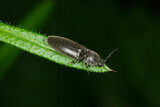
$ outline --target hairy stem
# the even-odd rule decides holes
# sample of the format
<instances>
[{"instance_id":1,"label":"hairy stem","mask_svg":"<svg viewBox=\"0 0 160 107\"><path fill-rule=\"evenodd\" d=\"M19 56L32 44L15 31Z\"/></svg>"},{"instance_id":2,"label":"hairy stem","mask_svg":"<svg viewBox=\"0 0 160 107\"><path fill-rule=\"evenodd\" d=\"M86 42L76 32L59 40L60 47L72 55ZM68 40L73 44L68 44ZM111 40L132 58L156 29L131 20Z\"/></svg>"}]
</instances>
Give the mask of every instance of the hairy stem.
<instances>
[{"instance_id":1,"label":"hairy stem","mask_svg":"<svg viewBox=\"0 0 160 107\"><path fill-rule=\"evenodd\" d=\"M74 64L70 64L68 63L75 60L66 56L62 55L56 51L51 48L46 42L47 36L30 31L23 29L22 29L18 27L11 26L3 23L0 23L0 40L4 42L8 43L22 49L39 56L43 57L60 64L75 68L85 70L87 71L83 62L82 61L78 63ZM111 69L105 65L106 70L102 67L88 67L88 70L92 72L98 72L100 73L110 71Z\"/></svg>"}]
</instances>

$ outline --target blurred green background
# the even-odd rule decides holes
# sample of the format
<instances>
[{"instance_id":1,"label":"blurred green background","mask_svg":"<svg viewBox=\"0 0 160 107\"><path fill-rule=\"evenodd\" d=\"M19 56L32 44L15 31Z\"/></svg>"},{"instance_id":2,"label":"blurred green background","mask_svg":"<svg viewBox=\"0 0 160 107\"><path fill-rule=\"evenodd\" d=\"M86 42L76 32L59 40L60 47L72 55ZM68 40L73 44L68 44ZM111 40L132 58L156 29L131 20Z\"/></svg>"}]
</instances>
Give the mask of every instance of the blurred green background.
<instances>
[{"instance_id":1,"label":"blurred green background","mask_svg":"<svg viewBox=\"0 0 160 107\"><path fill-rule=\"evenodd\" d=\"M87 72L67 67L29 53L12 46L0 42L0 107L160 107L160 72L159 68L160 62L159 63L160 55L160 8L158 2L151 0L102 0L42 0L1 0L0 5L0 21L16 26L49 35L60 35L71 39L80 43L97 52L104 58L113 50L117 47L120 49L114 53L106 63L110 67L118 71L118 73L114 73L110 72L102 74L96 73L90 73L89 76Z\"/></svg>"}]
</instances>

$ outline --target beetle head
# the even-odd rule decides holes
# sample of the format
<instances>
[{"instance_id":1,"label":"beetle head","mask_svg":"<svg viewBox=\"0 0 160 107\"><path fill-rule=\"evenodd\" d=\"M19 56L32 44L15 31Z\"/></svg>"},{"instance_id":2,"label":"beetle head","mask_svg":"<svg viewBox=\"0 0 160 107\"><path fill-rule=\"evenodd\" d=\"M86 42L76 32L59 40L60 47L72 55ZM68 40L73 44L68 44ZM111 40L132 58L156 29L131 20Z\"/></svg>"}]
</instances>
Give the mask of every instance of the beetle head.
<instances>
[{"instance_id":1,"label":"beetle head","mask_svg":"<svg viewBox=\"0 0 160 107\"><path fill-rule=\"evenodd\" d=\"M105 60L101 59L98 64L99 67L103 67L105 62L103 61Z\"/></svg>"}]
</instances>

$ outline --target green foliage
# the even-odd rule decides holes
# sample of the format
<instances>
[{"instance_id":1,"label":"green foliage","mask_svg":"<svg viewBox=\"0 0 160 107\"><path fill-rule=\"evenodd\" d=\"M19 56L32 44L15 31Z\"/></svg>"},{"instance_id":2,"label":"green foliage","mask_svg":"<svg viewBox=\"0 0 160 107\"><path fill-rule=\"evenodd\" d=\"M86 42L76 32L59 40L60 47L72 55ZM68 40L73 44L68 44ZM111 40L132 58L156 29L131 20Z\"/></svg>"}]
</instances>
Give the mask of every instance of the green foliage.
<instances>
[{"instance_id":1,"label":"green foliage","mask_svg":"<svg viewBox=\"0 0 160 107\"><path fill-rule=\"evenodd\" d=\"M79 69L87 70L83 62L80 62L76 64L70 64L69 62L73 61L74 60L70 58L60 54L51 48L50 47L46 42L47 36L40 34L36 33L23 29L16 27L11 26L3 23L0 23L0 40L4 42L8 43L20 48L29 52L37 55L48 59L57 63L72 67ZM89 71L102 73L103 72L107 72L104 68L100 67L89 67L88 69ZM105 66L109 72L110 70L110 68L105 65Z\"/></svg>"},{"instance_id":2,"label":"green foliage","mask_svg":"<svg viewBox=\"0 0 160 107\"><path fill-rule=\"evenodd\" d=\"M18 55L19 55L21 51L17 48L13 46L6 44L2 44L0 48L0 60L1 58L0 63L0 79L9 69L11 64L13 64L13 63L16 59Z\"/></svg>"},{"instance_id":3,"label":"green foliage","mask_svg":"<svg viewBox=\"0 0 160 107\"><path fill-rule=\"evenodd\" d=\"M25 16L24 17L22 20L21 22L20 20L20 26L23 28L28 28L36 30L40 29L48 20L53 12L54 12L54 3L53 1L49 1L47 0L43 2L38 5L38 6L31 10L31 12Z\"/></svg>"},{"instance_id":4,"label":"green foliage","mask_svg":"<svg viewBox=\"0 0 160 107\"><path fill-rule=\"evenodd\" d=\"M30 13L25 16L22 20L21 22L20 20L20 26L23 28L30 28L36 30L40 29L43 25L48 19L53 10L52 8L54 7L54 2L52 1L47 1L49 0L45 1L37 5L36 8L32 9ZM8 44L2 44L1 48L0 49L0 60L1 58L0 63L0 78L5 74L12 65L21 52L21 50Z\"/></svg>"}]
</instances>

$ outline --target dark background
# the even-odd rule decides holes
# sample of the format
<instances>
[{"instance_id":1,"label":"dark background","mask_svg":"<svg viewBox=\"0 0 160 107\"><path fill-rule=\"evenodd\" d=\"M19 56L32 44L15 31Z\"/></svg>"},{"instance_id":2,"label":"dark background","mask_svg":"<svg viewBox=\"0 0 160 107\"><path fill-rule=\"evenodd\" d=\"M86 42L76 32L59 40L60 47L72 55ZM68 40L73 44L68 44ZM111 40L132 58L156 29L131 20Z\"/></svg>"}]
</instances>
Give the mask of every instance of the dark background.
<instances>
[{"instance_id":1,"label":"dark background","mask_svg":"<svg viewBox=\"0 0 160 107\"><path fill-rule=\"evenodd\" d=\"M153 0L73 0L55 0L49 2L54 4L51 13L43 24L40 21L35 28L35 26L25 28L27 29L49 35L54 34L69 38L80 43L97 52L104 58L113 50L117 47L119 47L118 51L115 52L106 63L110 67L118 71L118 73L109 72L100 74L98 73L91 73L89 74L85 71L74 69L50 61L24 51L21 51L13 46L8 47L14 49L14 51L9 52L7 58L3 62L8 61L14 52L19 53L12 63L7 68L0 81L0 107L160 107L160 49L160 8L159 3ZM0 0L0 20L5 23L9 23L12 25L17 26L21 25L21 20L24 20L27 14L40 4L44 2L39 0ZM0 47L4 46L5 44L1 42ZM0 67L4 67L2 63ZM36 27L41 24L41 27Z\"/></svg>"}]
</instances>

